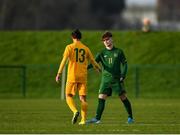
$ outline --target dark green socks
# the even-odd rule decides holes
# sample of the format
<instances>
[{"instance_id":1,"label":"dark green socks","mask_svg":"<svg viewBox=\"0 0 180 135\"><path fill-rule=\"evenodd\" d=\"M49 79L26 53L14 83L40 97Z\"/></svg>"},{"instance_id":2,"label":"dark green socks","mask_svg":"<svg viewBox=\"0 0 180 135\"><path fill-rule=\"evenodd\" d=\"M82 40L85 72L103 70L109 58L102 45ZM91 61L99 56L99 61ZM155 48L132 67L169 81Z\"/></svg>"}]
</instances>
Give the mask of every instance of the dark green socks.
<instances>
[{"instance_id":1,"label":"dark green socks","mask_svg":"<svg viewBox=\"0 0 180 135\"><path fill-rule=\"evenodd\" d=\"M98 102L98 106L96 112L96 119L99 120L101 119L101 116L103 112L105 105L105 100L104 99L100 99L99 97Z\"/></svg>"},{"instance_id":2,"label":"dark green socks","mask_svg":"<svg viewBox=\"0 0 180 135\"><path fill-rule=\"evenodd\" d=\"M105 107L105 100L104 99L100 99L99 97L98 102L98 106L96 112L96 119L99 120L100 120ZM128 117L133 118L132 113L132 111L131 104L127 98L126 99L122 101L128 113Z\"/></svg>"},{"instance_id":3,"label":"dark green socks","mask_svg":"<svg viewBox=\"0 0 180 135\"><path fill-rule=\"evenodd\" d=\"M122 101L125 107L127 112L128 112L128 117L133 118L132 113L132 111L131 104L127 98L126 99Z\"/></svg>"}]
</instances>

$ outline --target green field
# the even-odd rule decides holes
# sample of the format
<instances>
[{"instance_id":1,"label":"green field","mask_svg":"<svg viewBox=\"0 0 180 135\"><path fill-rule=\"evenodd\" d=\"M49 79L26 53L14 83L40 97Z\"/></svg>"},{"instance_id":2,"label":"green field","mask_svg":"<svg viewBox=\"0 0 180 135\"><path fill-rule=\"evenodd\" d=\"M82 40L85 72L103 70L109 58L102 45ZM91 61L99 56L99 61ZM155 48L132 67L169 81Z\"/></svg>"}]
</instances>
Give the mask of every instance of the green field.
<instances>
[{"instance_id":1,"label":"green field","mask_svg":"<svg viewBox=\"0 0 180 135\"><path fill-rule=\"evenodd\" d=\"M83 126L75 125L71 125L71 120L72 114L64 101L60 101L60 85L55 83L55 78L58 68L65 46L72 42L70 36L71 30L64 31L20 31L6 32L0 31L0 65L24 65L26 68L26 97L23 97L23 74L21 69L16 69L0 68L0 134L11 133L74 133L81 134L85 133L118 134L130 133L133 134L150 133L162 134L160 133L176 134L180 134L180 65L180 32L157 32L143 33L139 31L113 31L113 37L116 47L123 49L126 55L128 63L128 71L125 83L125 87L129 98L132 102L133 111L134 113L135 123L131 125L126 124L127 118L127 114L122 104L118 98L113 96L112 98L108 99L102 119L102 123L98 125L87 125ZM88 119L94 116L97 105L97 97L101 75L90 69L88 79L88 102L89 106L88 115ZM91 50L94 55L104 48L100 39L103 31L83 31L83 41Z\"/></svg>"},{"instance_id":2,"label":"green field","mask_svg":"<svg viewBox=\"0 0 180 135\"><path fill-rule=\"evenodd\" d=\"M180 32L157 32L143 33L140 31L113 31L113 38L115 46L123 49L126 55L129 67L126 79L126 86L128 93L131 97L135 97L136 83L137 67L138 67L139 87L139 97L144 98L179 98L180 92L179 90L180 86L180 45L179 47L180 39ZM6 31L0 31L0 65L22 65L26 66L26 98L60 98L59 86L54 81L63 52L66 45L71 43L72 41L70 37L71 31L67 30L65 31L12 31L14 32ZM22 98L22 71L15 69L8 69L0 68L0 98ZM102 31L82 31L83 35L82 41L91 49L94 55L104 48L101 39ZM101 75L97 74L92 71L89 71L88 84L89 94L97 93L99 86Z\"/></svg>"},{"instance_id":3,"label":"green field","mask_svg":"<svg viewBox=\"0 0 180 135\"><path fill-rule=\"evenodd\" d=\"M0 134L9 133L25 133L23 134L32 133L56 133L74 133L79 134L90 133L96 133L107 134L105 133L114 134L118 134L131 133L129 134L153 133L160 134L164 133L173 134L171 133L180 134L180 118L179 120L180 112L180 99L173 100L163 99L164 100L158 99L133 99L132 104L134 113L135 123L130 125L126 123L127 115L123 106L119 99L114 97L107 100L106 108L103 115L102 119L101 124L79 126L78 124L72 125L71 122L72 113L70 111L65 102L58 99L50 99L38 100L30 99L0 100ZM92 118L94 116L97 103L97 99L92 97L88 99L89 107L88 118Z\"/></svg>"}]
</instances>

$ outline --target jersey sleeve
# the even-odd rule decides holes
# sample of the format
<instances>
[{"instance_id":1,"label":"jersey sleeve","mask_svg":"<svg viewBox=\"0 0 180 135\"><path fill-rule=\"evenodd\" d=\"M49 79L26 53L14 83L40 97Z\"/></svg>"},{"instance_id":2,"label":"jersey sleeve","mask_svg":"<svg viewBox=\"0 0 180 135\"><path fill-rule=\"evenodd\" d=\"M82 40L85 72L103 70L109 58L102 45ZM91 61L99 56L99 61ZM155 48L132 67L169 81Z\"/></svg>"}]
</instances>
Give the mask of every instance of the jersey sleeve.
<instances>
[{"instance_id":1,"label":"jersey sleeve","mask_svg":"<svg viewBox=\"0 0 180 135\"><path fill-rule=\"evenodd\" d=\"M124 53L121 49L120 55L121 63L123 64L127 63L127 61Z\"/></svg>"},{"instance_id":2,"label":"jersey sleeve","mask_svg":"<svg viewBox=\"0 0 180 135\"><path fill-rule=\"evenodd\" d=\"M95 58L95 60L98 64L100 61L100 54L98 53ZM90 64L88 65L88 69L90 69L94 67L92 66L94 65Z\"/></svg>"},{"instance_id":3,"label":"jersey sleeve","mask_svg":"<svg viewBox=\"0 0 180 135\"><path fill-rule=\"evenodd\" d=\"M94 58L90 50L88 49L89 58L90 62L95 69L100 70L101 70L101 68ZM91 68L90 64L89 66L88 64L88 69Z\"/></svg>"},{"instance_id":4,"label":"jersey sleeve","mask_svg":"<svg viewBox=\"0 0 180 135\"><path fill-rule=\"evenodd\" d=\"M128 66L126 58L123 51L121 49L121 51L120 55L121 53L120 57L122 65L121 68L121 76L125 78L127 73Z\"/></svg>"},{"instance_id":5,"label":"jersey sleeve","mask_svg":"<svg viewBox=\"0 0 180 135\"><path fill-rule=\"evenodd\" d=\"M64 52L62 61L61 62L59 66L58 74L61 74L66 63L67 59L68 58L70 53L69 50L68 46L67 46Z\"/></svg>"},{"instance_id":6,"label":"jersey sleeve","mask_svg":"<svg viewBox=\"0 0 180 135\"><path fill-rule=\"evenodd\" d=\"M70 47L68 46L66 46L63 56L64 57L69 57L70 53Z\"/></svg>"}]
</instances>

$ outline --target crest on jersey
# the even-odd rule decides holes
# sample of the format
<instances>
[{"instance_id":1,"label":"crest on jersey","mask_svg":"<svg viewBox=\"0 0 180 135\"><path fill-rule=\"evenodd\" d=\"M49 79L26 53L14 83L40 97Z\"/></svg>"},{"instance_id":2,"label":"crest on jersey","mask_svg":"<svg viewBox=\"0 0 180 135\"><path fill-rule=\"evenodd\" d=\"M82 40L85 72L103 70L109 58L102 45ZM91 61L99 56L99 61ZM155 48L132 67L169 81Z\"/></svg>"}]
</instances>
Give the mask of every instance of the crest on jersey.
<instances>
[{"instance_id":1,"label":"crest on jersey","mask_svg":"<svg viewBox=\"0 0 180 135\"><path fill-rule=\"evenodd\" d=\"M114 57L118 57L118 54L116 53L114 53Z\"/></svg>"},{"instance_id":2,"label":"crest on jersey","mask_svg":"<svg viewBox=\"0 0 180 135\"><path fill-rule=\"evenodd\" d=\"M107 56L108 55L104 55L105 59Z\"/></svg>"}]
</instances>

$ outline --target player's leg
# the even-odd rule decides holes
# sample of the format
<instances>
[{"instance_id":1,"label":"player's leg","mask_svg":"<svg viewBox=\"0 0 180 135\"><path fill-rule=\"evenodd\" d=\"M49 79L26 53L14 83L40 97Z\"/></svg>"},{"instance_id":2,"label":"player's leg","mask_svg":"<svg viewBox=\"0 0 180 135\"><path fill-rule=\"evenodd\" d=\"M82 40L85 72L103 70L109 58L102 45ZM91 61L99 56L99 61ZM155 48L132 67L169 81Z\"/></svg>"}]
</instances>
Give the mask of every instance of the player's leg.
<instances>
[{"instance_id":1,"label":"player's leg","mask_svg":"<svg viewBox=\"0 0 180 135\"><path fill-rule=\"evenodd\" d=\"M100 87L98 99L98 105L96 110L96 114L95 118L92 119L87 121L87 123L100 123L100 120L102 115L105 108L105 102L108 96L111 96L112 92L112 90L109 86L109 82L107 80L106 83L103 79L100 86Z\"/></svg>"},{"instance_id":2,"label":"player's leg","mask_svg":"<svg viewBox=\"0 0 180 135\"><path fill-rule=\"evenodd\" d=\"M131 104L126 95L125 92L123 93L119 96L124 105L124 107L125 107L128 114L128 123L133 123L133 119L132 110Z\"/></svg>"},{"instance_id":3,"label":"player's leg","mask_svg":"<svg viewBox=\"0 0 180 135\"><path fill-rule=\"evenodd\" d=\"M96 112L96 117L95 118L100 121L102 115L105 107L105 102L108 96L107 94L99 94L98 99L98 106Z\"/></svg>"},{"instance_id":4,"label":"player's leg","mask_svg":"<svg viewBox=\"0 0 180 135\"><path fill-rule=\"evenodd\" d=\"M94 123L99 124L100 122L101 117L103 113L105 106L105 101L107 97L107 95L105 94L99 94L98 99L98 105L96 111L96 116L95 117L91 119L86 122L88 124Z\"/></svg>"},{"instance_id":5,"label":"player's leg","mask_svg":"<svg viewBox=\"0 0 180 135\"><path fill-rule=\"evenodd\" d=\"M87 105L86 98L86 92L87 88L86 87L86 83L78 83L79 96L81 103L81 120L79 124L82 125L86 123L87 113L88 103Z\"/></svg>"},{"instance_id":6,"label":"player's leg","mask_svg":"<svg viewBox=\"0 0 180 135\"><path fill-rule=\"evenodd\" d=\"M126 110L128 114L128 123L132 123L133 121L132 109L131 104L126 95L126 92L124 87L124 83L123 82L119 82L119 80L117 80L117 81L114 85L113 90L114 90L119 93L119 97L123 103Z\"/></svg>"},{"instance_id":7,"label":"player's leg","mask_svg":"<svg viewBox=\"0 0 180 135\"><path fill-rule=\"evenodd\" d=\"M82 125L86 123L87 113L88 104L87 104L86 100L86 96L80 96L81 106L81 120L79 124Z\"/></svg>"},{"instance_id":8,"label":"player's leg","mask_svg":"<svg viewBox=\"0 0 180 135\"><path fill-rule=\"evenodd\" d=\"M74 101L73 96L75 95L76 85L77 84L73 83L67 82L66 85L66 101L70 109L73 113L72 124L75 124L77 121L77 119L79 115L79 113L76 107L76 105Z\"/></svg>"},{"instance_id":9,"label":"player's leg","mask_svg":"<svg viewBox=\"0 0 180 135\"><path fill-rule=\"evenodd\" d=\"M109 86L110 84L109 80L103 80L101 83L99 93L98 100L98 104L96 112L96 117L95 118L99 121L95 123L101 122L100 121L101 117L105 108L105 102L107 98L107 97L112 95L112 90Z\"/></svg>"}]
</instances>

